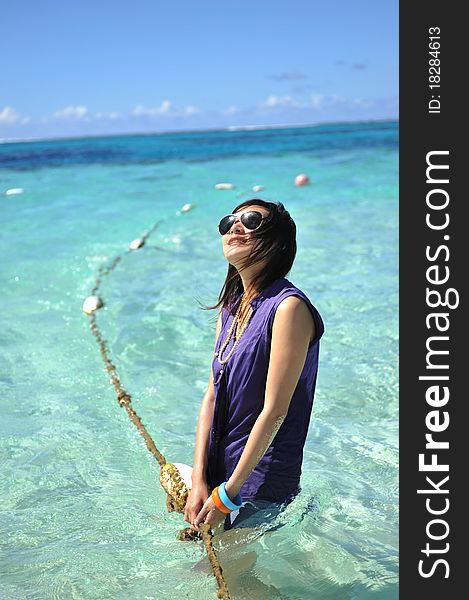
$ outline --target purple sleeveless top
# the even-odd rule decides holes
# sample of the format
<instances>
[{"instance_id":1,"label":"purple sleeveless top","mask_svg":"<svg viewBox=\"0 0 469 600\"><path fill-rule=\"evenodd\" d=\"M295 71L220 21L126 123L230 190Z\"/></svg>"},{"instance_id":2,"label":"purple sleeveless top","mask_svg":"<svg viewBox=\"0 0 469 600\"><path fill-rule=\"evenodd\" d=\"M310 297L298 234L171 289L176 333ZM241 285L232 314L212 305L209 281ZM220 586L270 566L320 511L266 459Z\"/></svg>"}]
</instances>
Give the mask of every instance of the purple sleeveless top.
<instances>
[{"instance_id":1,"label":"purple sleeveless top","mask_svg":"<svg viewBox=\"0 0 469 600\"><path fill-rule=\"evenodd\" d=\"M264 456L246 480L240 491L243 500L261 499L276 502L288 501L298 493L304 447L312 409L318 368L319 341L324 331L324 326L320 315L305 294L284 277L274 281L250 302L253 312L249 323L233 354L225 365L220 382L215 385L215 405L208 452L207 482L211 490L230 477L236 466L255 422L263 407L269 359L273 323L276 310L281 301L292 295L302 298L309 307L316 325L316 337L309 345L304 367L293 395L286 418ZM239 304L240 295L231 307L231 312L226 308L222 308L222 326L214 351L218 351L225 338ZM212 366L215 383L219 377L221 366L216 356ZM223 354L225 358L235 342L233 336Z\"/></svg>"}]
</instances>

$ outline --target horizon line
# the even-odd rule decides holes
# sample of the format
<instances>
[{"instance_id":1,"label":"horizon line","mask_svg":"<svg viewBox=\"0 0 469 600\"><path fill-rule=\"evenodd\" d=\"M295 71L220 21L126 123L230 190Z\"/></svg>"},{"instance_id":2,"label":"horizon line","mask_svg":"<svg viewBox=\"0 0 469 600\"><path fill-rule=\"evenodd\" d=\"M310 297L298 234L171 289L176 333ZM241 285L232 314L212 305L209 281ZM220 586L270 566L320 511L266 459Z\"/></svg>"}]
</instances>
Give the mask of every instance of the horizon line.
<instances>
[{"instance_id":1,"label":"horizon line","mask_svg":"<svg viewBox=\"0 0 469 600\"><path fill-rule=\"evenodd\" d=\"M390 117L379 119L361 119L349 121L339 120L286 124L256 125L232 125L224 127L219 127L196 129L167 130L147 132L94 134L78 135L69 135L49 137L13 138L0 138L0 144L19 143L31 143L47 141L58 141L90 139L99 138L132 137L181 134L190 133L224 132L247 131L296 128L318 127L323 125L356 124L393 122L398 123L399 117Z\"/></svg>"}]
</instances>

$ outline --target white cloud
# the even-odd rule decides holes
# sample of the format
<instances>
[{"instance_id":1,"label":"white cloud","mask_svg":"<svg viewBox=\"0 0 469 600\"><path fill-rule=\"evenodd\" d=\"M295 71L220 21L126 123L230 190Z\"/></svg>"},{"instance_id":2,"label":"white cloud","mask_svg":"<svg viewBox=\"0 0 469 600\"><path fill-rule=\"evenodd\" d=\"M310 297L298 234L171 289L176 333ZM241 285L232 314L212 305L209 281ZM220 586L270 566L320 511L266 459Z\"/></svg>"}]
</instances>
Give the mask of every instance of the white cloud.
<instances>
[{"instance_id":1,"label":"white cloud","mask_svg":"<svg viewBox=\"0 0 469 600\"><path fill-rule=\"evenodd\" d=\"M131 112L131 116L144 117L156 117L160 116L177 117L186 117L201 113L201 109L193 105L188 105L183 109L172 106L174 105L167 99L162 101L160 105L155 107L147 107L141 104L136 105Z\"/></svg>"},{"instance_id":2,"label":"white cloud","mask_svg":"<svg viewBox=\"0 0 469 600\"><path fill-rule=\"evenodd\" d=\"M61 119L71 119L76 120L85 119L88 115L88 110L86 106L80 105L71 105L57 111L53 115L54 118Z\"/></svg>"},{"instance_id":3,"label":"white cloud","mask_svg":"<svg viewBox=\"0 0 469 600\"><path fill-rule=\"evenodd\" d=\"M325 100L325 96L321 94L312 94L311 97L311 105L315 108L321 108L323 105Z\"/></svg>"},{"instance_id":4,"label":"white cloud","mask_svg":"<svg viewBox=\"0 0 469 600\"><path fill-rule=\"evenodd\" d=\"M116 120L122 117L121 113L117 112L113 111L115 112L102 113L104 112L99 112L94 115L95 118L101 120L107 120L105 119Z\"/></svg>"},{"instance_id":5,"label":"white cloud","mask_svg":"<svg viewBox=\"0 0 469 600\"><path fill-rule=\"evenodd\" d=\"M399 113L397 97L374 98L357 96L353 97L322 93L320 89L311 86L310 90L298 99L295 95L270 95L258 98L255 102L246 105L228 104L223 107L203 108L187 103L175 107L168 98L155 106L139 104L130 109L119 111L107 110L92 112L84 105L77 104L66 106L52 114L30 118L23 116L11 106L0 106L0 129L2 137L51 136L144 132L162 129L175 130L198 126L202 128L223 127L239 128L244 127L262 127L292 123L297 124L325 121L366 119L371 118L391 118Z\"/></svg>"},{"instance_id":6,"label":"white cloud","mask_svg":"<svg viewBox=\"0 0 469 600\"><path fill-rule=\"evenodd\" d=\"M290 96L286 96L280 97L274 95L270 95L265 101L261 102L261 106L270 108L280 106L291 106L294 104L293 100Z\"/></svg>"},{"instance_id":7,"label":"white cloud","mask_svg":"<svg viewBox=\"0 0 469 600\"><path fill-rule=\"evenodd\" d=\"M372 99L356 98L353 101L353 105L356 106L363 108L370 108L374 106L374 102Z\"/></svg>"},{"instance_id":8,"label":"white cloud","mask_svg":"<svg viewBox=\"0 0 469 600\"><path fill-rule=\"evenodd\" d=\"M190 105L187 105L184 111L185 115L189 116L191 115L200 113L200 109L194 106Z\"/></svg>"},{"instance_id":9,"label":"white cloud","mask_svg":"<svg viewBox=\"0 0 469 600\"><path fill-rule=\"evenodd\" d=\"M28 117L24 117L13 108L9 106L5 106L0 112L0 124L11 125L21 123L28 123L30 119Z\"/></svg>"},{"instance_id":10,"label":"white cloud","mask_svg":"<svg viewBox=\"0 0 469 600\"><path fill-rule=\"evenodd\" d=\"M155 116L163 114L169 114L171 107L171 102L168 100L163 100L159 107L150 107L148 108L140 104L133 109L132 114L136 116Z\"/></svg>"},{"instance_id":11,"label":"white cloud","mask_svg":"<svg viewBox=\"0 0 469 600\"><path fill-rule=\"evenodd\" d=\"M159 111L164 114L169 112L171 107L171 104L169 100L164 100L161 105Z\"/></svg>"},{"instance_id":12,"label":"white cloud","mask_svg":"<svg viewBox=\"0 0 469 600\"><path fill-rule=\"evenodd\" d=\"M241 109L233 105L231 105L226 109L221 111L221 114L226 115L232 115L237 113L241 111Z\"/></svg>"}]
</instances>

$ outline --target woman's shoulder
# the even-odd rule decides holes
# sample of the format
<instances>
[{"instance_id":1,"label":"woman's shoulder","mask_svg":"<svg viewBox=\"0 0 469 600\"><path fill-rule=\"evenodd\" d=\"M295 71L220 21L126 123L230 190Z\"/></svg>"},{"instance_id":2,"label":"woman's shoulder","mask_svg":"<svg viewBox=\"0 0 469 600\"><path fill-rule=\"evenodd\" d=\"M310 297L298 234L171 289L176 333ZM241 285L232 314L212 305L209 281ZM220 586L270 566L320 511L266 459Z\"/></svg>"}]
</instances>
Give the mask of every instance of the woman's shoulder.
<instances>
[{"instance_id":1,"label":"woman's shoulder","mask_svg":"<svg viewBox=\"0 0 469 600\"><path fill-rule=\"evenodd\" d=\"M302 297L298 295L294 294L290 294L283 297L279 302L277 308L277 312L290 313L297 311L306 311L310 312L309 306L307 301Z\"/></svg>"},{"instance_id":2,"label":"woman's shoulder","mask_svg":"<svg viewBox=\"0 0 469 600\"><path fill-rule=\"evenodd\" d=\"M288 298L295 297L300 300L289 300L289 303L293 305L301 300L308 305L313 306L312 302L310 298L309 294L304 291L287 279L283 278L281 285L278 289L275 299L275 304L278 305Z\"/></svg>"},{"instance_id":3,"label":"woman's shoulder","mask_svg":"<svg viewBox=\"0 0 469 600\"><path fill-rule=\"evenodd\" d=\"M303 312L307 309L313 318L316 332L316 338L321 337L324 331L324 324L321 316L318 310L311 301L309 295L290 281L284 278L282 286L274 301L274 310L275 314L279 310L283 313L295 313L295 311Z\"/></svg>"}]
</instances>

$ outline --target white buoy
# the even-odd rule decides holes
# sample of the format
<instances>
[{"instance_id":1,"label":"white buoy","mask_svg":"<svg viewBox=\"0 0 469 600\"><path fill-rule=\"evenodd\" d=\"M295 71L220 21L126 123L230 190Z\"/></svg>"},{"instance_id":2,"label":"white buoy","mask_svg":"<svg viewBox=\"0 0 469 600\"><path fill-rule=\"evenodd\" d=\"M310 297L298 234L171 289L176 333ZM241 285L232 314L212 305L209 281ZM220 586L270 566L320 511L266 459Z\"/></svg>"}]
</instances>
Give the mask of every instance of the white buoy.
<instances>
[{"instance_id":1,"label":"white buoy","mask_svg":"<svg viewBox=\"0 0 469 600\"><path fill-rule=\"evenodd\" d=\"M305 174L300 174L295 177L295 185L299 187L302 186L306 185L310 183L309 177Z\"/></svg>"},{"instance_id":2,"label":"white buoy","mask_svg":"<svg viewBox=\"0 0 469 600\"><path fill-rule=\"evenodd\" d=\"M226 182L221 182L223 183L218 183L214 185L215 189L219 190L223 190L234 189L235 187L236 186L232 183Z\"/></svg>"},{"instance_id":3,"label":"white buoy","mask_svg":"<svg viewBox=\"0 0 469 600\"><path fill-rule=\"evenodd\" d=\"M193 488L192 487L192 472L193 468L186 464L182 463L172 463L178 470L179 473L182 479L189 489Z\"/></svg>"},{"instance_id":4,"label":"white buoy","mask_svg":"<svg viewBox=\"0 0 469 600\"><path fill-rule=\"evenodd\" d=\"M187 212L193 208L194 208L194 205L189 203L187 203L182 206L181 211L182 212L184 213Z\"/></svg>"},{"instance_id":5,"label":"white buoy","mask_svg":"<svg viewBox=\"0 0 469 600\"><path fill-rule=\"evenodd\" d=\"M24 188L10 188L12 189L8 189L5 191L5 195L9 196L12 195L18 195L24 193Z\"/></svg>"},{"instance_id":6,"label":"white buoy","mask_svg":"<svg viewBox=\"0 0 469 600\"><path fill-rule=\"evenodd\" d=\"M97 295L93 295L86 298L83 304L82 311L89 315L98 309L104 306L103 301Z\"/></svg>"},{"instance_id":7,"label":"white buoy","mask_svg":"<svg viewBox=\"0 0 469 600\"><path fill-rule=\"evenodd\" d=\"M134 250L138 249L144 246L144 240L140 238L136 238L138 239L134 239L129 245L129 249Z\"/></svg>"},{"instance_id":8,"label":"white buoy","mask_svg":"<svg viewBox=\"0 0 469 600\"><path fill-rule=\"evenodd\" d=\"M264 188L264 186L260 185L254 185L252 188L253 191L256 192L262 191Z\"/></svg>"}]
</instances>

